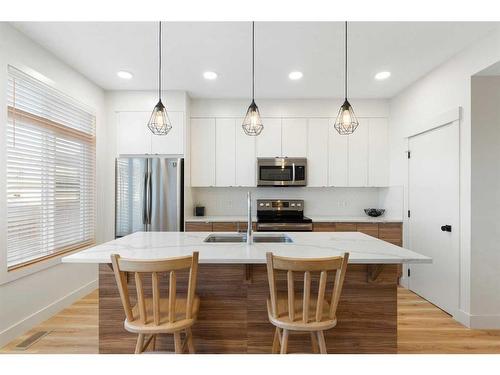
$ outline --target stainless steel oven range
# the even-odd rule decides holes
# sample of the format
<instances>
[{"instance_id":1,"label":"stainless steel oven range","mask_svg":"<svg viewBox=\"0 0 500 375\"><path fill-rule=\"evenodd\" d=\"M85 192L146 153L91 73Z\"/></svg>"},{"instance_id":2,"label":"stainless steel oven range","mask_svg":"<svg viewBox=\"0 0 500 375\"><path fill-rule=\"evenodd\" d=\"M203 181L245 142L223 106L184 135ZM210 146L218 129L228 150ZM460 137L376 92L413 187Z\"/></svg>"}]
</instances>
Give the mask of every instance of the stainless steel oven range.
<instances>
[{"instance_id":1,"label":"stainless steel oven range","mask_svg":"<svg viewBox=\"0 0 500 375\"><path fill-rule=\"evenodd\" d=\"M287 232L306 231L312 231L313 227L311 218L304 217L304 200L284 200L262 199L257 199L257 226L256 228L258 232L264 232L283 231Z\"/></svg>"}]
</instances>

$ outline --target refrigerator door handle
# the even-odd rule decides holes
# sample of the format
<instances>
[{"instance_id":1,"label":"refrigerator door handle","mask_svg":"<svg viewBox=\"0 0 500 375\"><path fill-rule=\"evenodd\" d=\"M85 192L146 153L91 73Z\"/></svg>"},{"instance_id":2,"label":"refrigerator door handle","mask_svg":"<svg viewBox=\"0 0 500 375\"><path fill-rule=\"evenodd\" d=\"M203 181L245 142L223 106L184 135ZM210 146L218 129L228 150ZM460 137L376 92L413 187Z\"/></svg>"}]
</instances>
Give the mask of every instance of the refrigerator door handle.
<instances>
[{"instance_id":1,"label":"refrigerator door handle","mask_svg":"<svg viewBox=\"0 0 500 375\"><path fill-rule=\"evenodd\" d=\"M150 170L148 173L148 208L147 206L148 212L148 224L151 225L152 207L152 174Z\"/></svg>"},{"instance_id":2,"label":"refrigerator door handle","mask_svg":"<svg viewBox=\"0 0 500 375\"><path fill-rule=\"evenodd\" d=\"M148 223L148 176L148 172L146 171L144 175L144 186L143 205L143 223L145 227L145 231Z\"/></svg>"}]
</instances>

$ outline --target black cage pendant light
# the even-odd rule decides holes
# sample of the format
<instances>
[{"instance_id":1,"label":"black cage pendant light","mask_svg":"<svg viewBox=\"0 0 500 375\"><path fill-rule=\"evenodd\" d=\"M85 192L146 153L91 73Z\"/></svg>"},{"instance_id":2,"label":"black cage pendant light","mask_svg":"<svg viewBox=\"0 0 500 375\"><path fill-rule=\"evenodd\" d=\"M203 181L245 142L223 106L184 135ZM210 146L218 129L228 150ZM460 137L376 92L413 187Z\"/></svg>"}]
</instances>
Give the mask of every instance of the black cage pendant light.
<instances>
[{"instance_id":1,"label":"black cage pendant light","mask_svg":"<svg viewBox=\"0 0 500 375\"><path fill-rule=\"evenodd\" d=\"M340 109L334 124L334 127L340 135L347 135L351 134L355 131L359 124L359 123L352 107L348 100L348 47L347 20L345 23L345 88L345 100Z\"/></svg>"},{"instance_id":2,"label":"black cage pendant light","mask_svg":"<svg viewBox=\"0 0 500 375\"><path fill-rule=\"evenodd\" d=\"M254 50L255 52L254 43L255 36L254 33L254 22L252 22L252 101L248 109L242 125L242 127L246 135L251 136L258 136L262 131L264 127L260 115L259 110L254 100L255 73L254 64L255 66Z\"/></svg>"},{"instance_id":3,"label":"black cage pendant light","mask_svg":"<svg viewBox=\"0 0 500 375\"><path fill-rule=\"evenodd\" d=\"M148 122L148 127L154 135L166 135L171 130L172 126L165 107L162 102L161 97L162 70L162 24L160 20L159 25L159 49L158 90L158 95L159 99L153 110L150 118Z\"/></svg>"}]
</instances>

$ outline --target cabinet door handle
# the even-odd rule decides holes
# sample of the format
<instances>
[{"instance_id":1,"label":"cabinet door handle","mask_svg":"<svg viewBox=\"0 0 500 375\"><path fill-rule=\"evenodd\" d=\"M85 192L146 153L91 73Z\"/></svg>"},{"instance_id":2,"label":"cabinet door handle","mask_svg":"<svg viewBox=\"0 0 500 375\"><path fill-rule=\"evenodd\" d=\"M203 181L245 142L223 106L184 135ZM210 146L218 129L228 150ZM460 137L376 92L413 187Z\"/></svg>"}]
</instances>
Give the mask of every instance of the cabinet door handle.
<instances>
[{"instance_id":1,"label":"cabinet door handle","mask_svg":"<svg viewBox=\"0 0 500 375\"><path fill-rule=\"evenodd\" d=\"M441 230L445 232L451 232L452 230L452 226L450 225L443 225L442 227L441 225Z\"/></svg>"}]
</instances>

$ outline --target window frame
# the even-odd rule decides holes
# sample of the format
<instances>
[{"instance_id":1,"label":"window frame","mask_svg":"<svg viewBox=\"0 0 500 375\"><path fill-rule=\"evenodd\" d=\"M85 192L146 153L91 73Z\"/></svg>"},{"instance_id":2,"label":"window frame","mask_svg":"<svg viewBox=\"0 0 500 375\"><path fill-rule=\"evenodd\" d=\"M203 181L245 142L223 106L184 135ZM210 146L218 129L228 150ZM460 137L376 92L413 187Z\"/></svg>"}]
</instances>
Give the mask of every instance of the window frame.
<instances>
[{"instance_id":1,"label":"window frame","mask_svg":"<svg viewBox=\"0 0 500 375\"><path fill-rule=\"evenodd\" d=\"M3 270L0 274L0 285L60 263L61 257L96 245L97 211L97 185L96 134L96 119L95 112L80 104L68 96L9 65L6 77L8 81L16 76L11 73L11 69L26 76L47 88L49 95L57 95L59 99L67 100L69 105L75 105L80 109L85 111L93 117L93 127L91 133L64 125L47 118L11 106L7 99L0 113L5 110L6 115L1 117L4 121L2 132L3 145L0 165L5 176L2 203L6 213L0 221L3 230L0 239L0 244L5 249L0 256L0 262L3 266ZM61 247L49 254L44 255L8 266L8 251L7 224L8 220L7 199L7 174L8 161L7 130L12 115L15 118L19 116L26 117L37 126L48 129L58 135L71 137L79 139L92 147L92 163L91 167L92 185L91 192L92 196L93 224L91 239Z\"/></svg>"}]
</instances>

